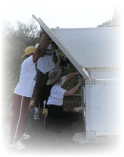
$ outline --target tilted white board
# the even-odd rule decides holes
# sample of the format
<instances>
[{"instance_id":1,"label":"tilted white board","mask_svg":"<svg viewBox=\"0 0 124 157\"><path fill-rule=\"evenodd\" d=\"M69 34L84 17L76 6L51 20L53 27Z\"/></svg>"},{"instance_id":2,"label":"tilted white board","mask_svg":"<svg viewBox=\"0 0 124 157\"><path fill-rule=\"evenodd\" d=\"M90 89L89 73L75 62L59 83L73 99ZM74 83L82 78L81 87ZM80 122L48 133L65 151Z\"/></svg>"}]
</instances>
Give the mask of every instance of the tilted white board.
<instances>
[{"instance_id":1,"label":"tilted white board","mask_svg":"<svg viewBox=\"0 0 124 157\"><path fill-rule=\"evenodd\" d=\"M36 17L36 16L33 15L33 17L40 25L51 38L57 45L61 50L67 57L76 68L81 74L84 78L85 79L87 79L89 76L87 72L84 67L81 67L75 59L68 50L67 48L66 50L66 48L57 37L53 32L52 30L48 28L48 27L41 19Z\"/></svg>"},{"instance_id":2,"label":"tilted white board","mask_svg":"<svg viewBox=\"0 0 124 157\"><path fill-rule=\"evenodd\" d=\"M82 75L85 79L88 78L88 74L86 73L85 68L120 68L121 66L120 57L121 59L120 44L120 28L118 27L114 27L94 28L90 28L70 29L58 29L60 28L54 29L49 29L47 25L39 18L37 18L33 16L35 19L41 26L62 51Z\"/></svg>"}]
</instances>

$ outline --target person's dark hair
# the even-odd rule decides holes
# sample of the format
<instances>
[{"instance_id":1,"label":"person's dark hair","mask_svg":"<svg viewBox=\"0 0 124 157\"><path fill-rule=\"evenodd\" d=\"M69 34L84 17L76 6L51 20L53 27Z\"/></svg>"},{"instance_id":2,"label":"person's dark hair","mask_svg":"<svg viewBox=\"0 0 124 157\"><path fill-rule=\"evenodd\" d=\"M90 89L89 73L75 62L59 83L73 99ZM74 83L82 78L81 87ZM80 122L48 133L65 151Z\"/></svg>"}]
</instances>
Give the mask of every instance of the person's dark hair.
<instances>
[{"instance_id":1,"label":"person's dark hair","mask_svg":"<svg viewBox=\"0 0 124 157\"><path fill-rule=\"evenodd\" d=\"M54 41L53 42L52 40L51 45L55 45L58 50L58 47Z\"/></svg>"}]
</instances>

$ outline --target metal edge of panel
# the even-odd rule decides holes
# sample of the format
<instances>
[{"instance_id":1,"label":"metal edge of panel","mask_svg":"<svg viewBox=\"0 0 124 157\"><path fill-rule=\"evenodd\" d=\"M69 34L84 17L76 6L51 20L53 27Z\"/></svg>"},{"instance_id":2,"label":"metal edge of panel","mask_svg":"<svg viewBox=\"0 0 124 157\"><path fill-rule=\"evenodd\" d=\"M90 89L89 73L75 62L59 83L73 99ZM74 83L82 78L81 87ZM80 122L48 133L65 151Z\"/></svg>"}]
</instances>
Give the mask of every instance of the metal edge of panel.
<instances>
[{"instance_id":1,"label":"metal edge of panel","mask_svg":"<svg viewBox=\"0 0 124 157\"><path fill-rule=\"evenodd\" d=\"M78 30L85 30L83 31L88 30L88 31L91 30L113 30L111 29L116 30L118 30L116 29L120 30L120 27L91 27L87 28L51 28L52 31L64 30L65 31Z\"/></svg>"},{"instance_id":2,"label":"metal edge of panel","mask_svg":"<svg viewBox=\"0 0 124 157\"><path fill-rule=\"evenodd\" d=\"M122 79L118 78L116 79L94 79L86 80L85 83L86 85L90 85L101 84L105 84L103 85L108 84L121 84L122 83Z\"/></svg>"},{"instance_id":3,"label":"metal edge of panel","mask_svg":"<svg viewBox=\"0 0 124 157\"><path fill-rule=\"evenodd\" d=\"M85 79L89 78L88 72L87 74L86 71L83 69L85 68L80 67L80 65L75 61L73 57L69 52L64 46L61 42L49 27L39 18L38 18L34 15L31 16L40 24L40 25L46 32L50 37L57 45L61 50L73 64L76 68L81 74L84 78Z\"/></svg>"}]
</instances>

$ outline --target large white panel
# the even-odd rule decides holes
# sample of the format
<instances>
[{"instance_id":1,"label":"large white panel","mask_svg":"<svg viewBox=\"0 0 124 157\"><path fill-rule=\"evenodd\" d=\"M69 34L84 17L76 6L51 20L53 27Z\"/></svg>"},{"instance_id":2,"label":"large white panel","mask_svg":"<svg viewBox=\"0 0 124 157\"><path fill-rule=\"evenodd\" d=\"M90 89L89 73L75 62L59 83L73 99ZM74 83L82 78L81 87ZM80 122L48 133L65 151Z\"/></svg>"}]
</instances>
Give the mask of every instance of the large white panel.
<instances>
[{"instance_id":1,"label":"large white panel","mask_svg":"<svg viewBox=\"0 0 124 157\"><path fill-rule=\"evenodd\" d=\"M66 48L71 55L78 63L81 67L91 68L92 67L117 67L121 66L120 63L120 28L118 27L107 27L105 28L87 28L75 29L52 29L52 30L57 37Z\"/></svg>"},{"instance_id":2,"label":"large white panel","mask_svg":"<svg viewBox=\"0 0 124 157\"><path fill-rule=\"evenodd\" d=\"M77 66L78 69L82 68L87 68L112 67L112 68L119 67L121 66L120 59L121 55L120 48L120 27L112 27L90 28L70 29L49 29L45 23L39 18L34 17L41 26L54 41L65 54L73 64Z\"/></svg>"},{"instance_id":3,"label":"large white panel","mask_svg":"<svg viewBox=\"0 0 124 157\"><path fill-rule=\"evenodd\" d=\"M92 81L87 81L86 86L86 126L86 130L87 134L92 135L92 134L97 135L115 135L119 134L119 118L120 100L120 80L97 80L98 81L90 82Z\"/></svg>"}]
</instances>

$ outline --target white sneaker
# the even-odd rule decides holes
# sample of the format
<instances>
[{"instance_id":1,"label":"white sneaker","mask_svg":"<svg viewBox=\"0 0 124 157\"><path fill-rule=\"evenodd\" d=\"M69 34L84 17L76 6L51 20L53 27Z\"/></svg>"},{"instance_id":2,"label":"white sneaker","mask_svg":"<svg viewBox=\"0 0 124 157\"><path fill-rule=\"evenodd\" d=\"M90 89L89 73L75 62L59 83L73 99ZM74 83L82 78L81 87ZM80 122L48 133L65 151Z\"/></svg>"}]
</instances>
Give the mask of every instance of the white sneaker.
<instances>
[{"instance_id":1,"label":"white sneaker","mask_svg":"<svg viewBox=\"0 0 124 157\"><path fill-rule=\"evenodd\" d=\"M34 120L39 120L40 119L39 116L39 112L34 112Z\"/></svg>"},{"instance_id":2,"label":"white sneaker","mask_svg":"<svg viewBox=\"0 0 124 157\"><path fill-rule=\"evenodd\" d=\"M28 135L24 133L21 138L21 140L25 140L30 138L30 135Z\"/></svg>"},{"instance_id":3,"label":"white sneaker","mask_svg":"<svg viewBox=\"0 0 124 157\"><path fill-rule=\"evenodd\" d=\"M83 107L77 107L73 109L73 111L78 112L82 112L83 111Z\"/></svg>"},{"instance_id":4,"label":"white sneaker","mask_svg":"<svg viewBox=\"0 0 124 157\"><path fill-rule=\"evenodd\" d=\"M19 141L18 141L14 144L9 144L9 147L19 149L24 149L26 147L21 141L20 139Z\"/></svg>"}]
</instances>

